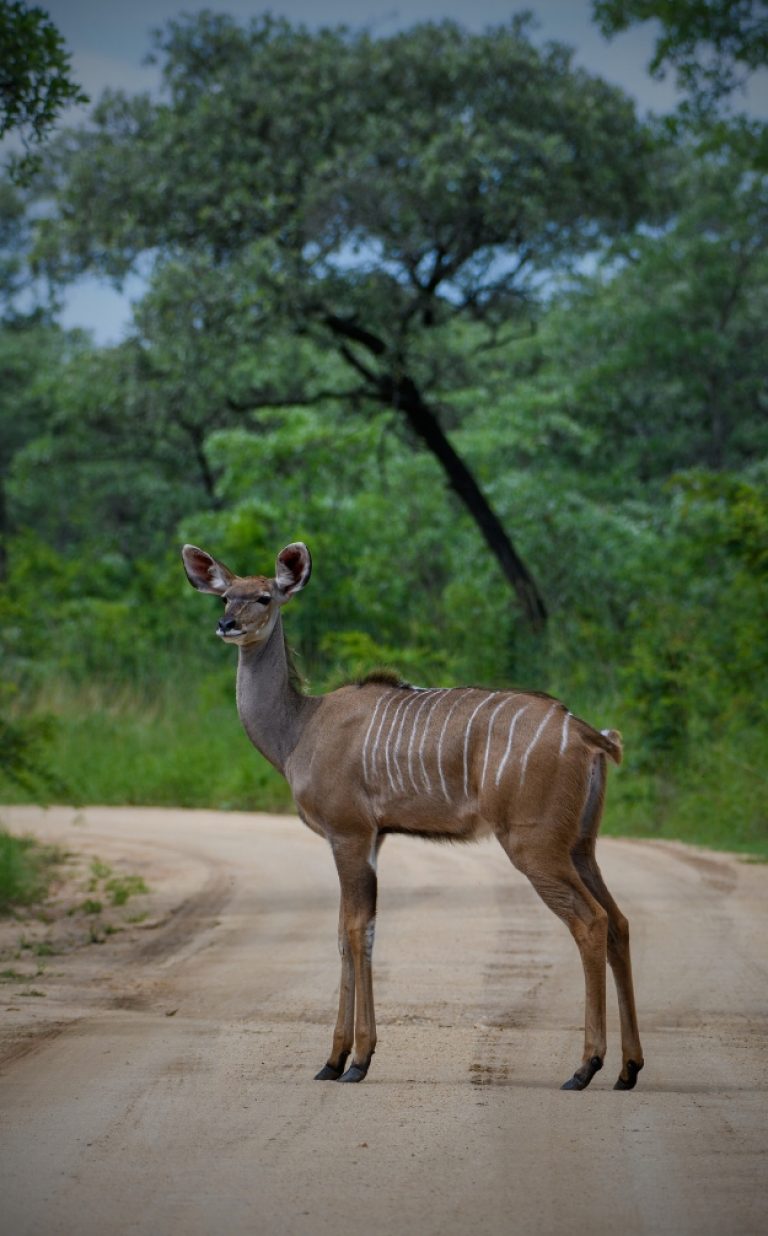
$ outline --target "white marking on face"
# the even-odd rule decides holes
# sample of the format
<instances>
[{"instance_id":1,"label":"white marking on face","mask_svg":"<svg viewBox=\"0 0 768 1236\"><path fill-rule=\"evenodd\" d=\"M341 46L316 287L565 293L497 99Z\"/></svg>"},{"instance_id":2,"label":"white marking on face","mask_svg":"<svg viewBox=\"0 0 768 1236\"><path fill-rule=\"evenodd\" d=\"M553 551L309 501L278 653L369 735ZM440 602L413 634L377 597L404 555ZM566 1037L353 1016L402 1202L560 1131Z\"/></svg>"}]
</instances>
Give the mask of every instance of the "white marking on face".
<instances>
[{"instance_id":1,"label":"white marking on face","mask_svg":"<svg viewBox=\"0 0 768 1236\"><path fill-rule=\"evenodd\" d=\"M516 696L505 696L495 709L491 715L488 723L484 757L480 779L479 788L479 792L481 792L484 784L484 780L489 759L493 724L496 717L503 707L512 700Z\"/></svg>"},{"instance_id":2,"label":"white marking on face","mask_svg":"<svg viewBox=\"0 0 768 1236\"><path fill-rule=\"evenodd\" d=\"M566 711L564 718L563 724L561 741L559 750L559 754L562 756L567 746L569 729L569 724L571 713Z\"/></svg>"},{"instance_id":3,"label":"white marking on face","mask_svg":"<svg viewBox=\"0 0 768 1236\"><path fill-rule=\"evenodd\" d=\"M469 787L469 746L472 727L475 717L481 709L495 698L495 692L486 696L475 708L470 717L465 733L463 755L463 788L465 798L468 797Z\"/></svg>"},{"instance_id":4,"label":"white marking on face","mask_svg":"<svg viewBox=\"0 0 768 1236\"><path fill-rule=\"evenodd\" d=\"M448 792L443 773L442 764L442 752L444 739L451 716L460 703L463 701L464 693L460 693L452 704L447 713L440 731L437 747L437 769L441 785L446 801L450 802L450 796Z\"/></svg>"},{"instance_id":5,"label":"white marking on face","mask_svg":"<svg viewBox=\"0 0 768 1236\"><path fill-rule=\"evenodd\" d=\"M433 701L428 709L420 743L418 754L426 789L428 793L432 792L431 783L426 768L424 758L424 749L429 728L433 715L443 698L443 696L447 694L449 689L443 687Z\"/></svg>"},{"instance_id":6,"label":"white marking on face","mask_svg":"<svg viewBox=\"0 0 768 1236\"><path fill-rule=\"evenodd\" d=\"M531 741L525 751L521 762L520 777L520 786L523 784L530 755L540 738L553 713L556 711L559 705L555 703L550 708L538 726Z\"/></svg>"},{"instance_id":7,"label":"white marking on face","mask_svg":"<svg viewBox=\"0 0 768 1236\"><path fill-rule=\"evenodd\" d=\"M527 711L530 705L526 705L513 715L507 741L506 747L502 758L497 769L495 780L495 785L498 786L504 769L510 754L515 730L519 720Z\"/></svg>"},{"instance_id":8,"label":"white marking on face","mask_svg":"<svg viewBox=\"0 0 768 1236\"><path fill-rule=\"evenodd\" d=\"M383 702L386 697L384 695L380 695L377 701L368 726L363 743L362 752L363 776L366 784L368 780L368 775L367 758L369 742L376 718Z\"/></svg>"},{"instance_id":9,"label":"white marking on face","mask_svg":"<svg viewBox=\"0 0 768 1236\"><path fill-rule=\"evenodd\" d=\"M376 770L376 758L381 737L387 714L392 704L397 699L397 695L394 691L389 697L385 706L382 712L381 719L375 738L371 755L371 776L375 778Z\"/></svg>"}]
</instances>

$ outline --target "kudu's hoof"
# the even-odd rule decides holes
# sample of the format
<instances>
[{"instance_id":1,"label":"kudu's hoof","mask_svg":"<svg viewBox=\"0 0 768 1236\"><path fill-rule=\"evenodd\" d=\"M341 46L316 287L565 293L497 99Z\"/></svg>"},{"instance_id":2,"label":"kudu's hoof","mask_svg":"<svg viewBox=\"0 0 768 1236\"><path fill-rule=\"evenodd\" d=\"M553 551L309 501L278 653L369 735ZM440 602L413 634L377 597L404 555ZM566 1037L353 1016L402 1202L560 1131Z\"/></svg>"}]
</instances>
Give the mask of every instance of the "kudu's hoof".
<instances>
[{"instance_id":1,"label":"kudu's hoof","mask_svg":"<svg viewBox=\"0 0 768 1236\"><path fill-rule=\"evenodd\" d=\"M330 1080L335 1081L340 1079L342 1070L338 1069L327 1063L315 1076L314 1080Z\"/></svg>"},{"instance_id":2,"label":"kudu's hoof","mask_svg":"<svg viewBox=\"0 0 768 1236\"><path fill-rule=\"evenodd\" d=\"M572 1077L561 1086L561 1090L569 1090L580 1091L586 1088L591 1081L594 1074L603 1067L603 1061L598 1057L593 1057L587 1064L582 1066L576 1071Z\"/></svg>"},{"instance_id":3,"label":"kudu's hoof","mask_svg":"<svg viewBox=\"0 0 768 1236\"><path fill-rule=\"evenodd\" d=\"M338 1079L342 1083L354 1083L361 1082L366 1076L369 1065L358 1065L352 1064L347 1071Z\"/></svg>"},{"instance_id":4,"label":"kudu's hoof","mask_svg":"<svg viewBox=\"0 0 768 1236\"><path fill-rule=\"evenodd\" d=\"M628 1060L626 1064L614 1086L614 1090L630 1090L635 1087L639 1071L643 1068L643 1063L638 1064L632 1060ZM625 1071L627 1075L626 1079L624 1076Z\"/></svg>"}]
</instances>

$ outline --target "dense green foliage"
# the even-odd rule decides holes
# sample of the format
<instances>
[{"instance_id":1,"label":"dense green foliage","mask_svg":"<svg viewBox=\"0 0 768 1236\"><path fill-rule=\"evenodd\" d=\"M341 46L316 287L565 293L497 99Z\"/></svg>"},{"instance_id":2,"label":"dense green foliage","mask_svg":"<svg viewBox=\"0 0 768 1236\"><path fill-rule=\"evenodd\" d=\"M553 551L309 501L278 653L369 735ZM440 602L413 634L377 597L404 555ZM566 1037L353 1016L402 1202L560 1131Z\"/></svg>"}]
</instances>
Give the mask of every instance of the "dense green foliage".
<instances>
[{"instance_id":1,"label":"dense green foliage","mask_svg":"<svg viewBox=\"0 0 768 1236\"><path fill-rule=\"evenodd\" d=\"M27 152L27 158L16 164L16 175L30 174L35 164L30 152L48 137L59 115L68 104L88 102L87 97L71 77L70 58L62 37L44 9L36 6L30 7L22 0L0 0L0 139L12 130L19 135Z\"/></svg>"},{"instance_id":2,"label":"dense green foliage","mask_svg":"<svg viewBox=\"0 0 768 1236\"><path fill-rule=\"evenodd\" d=\"M265 15L243 28L227 17L205 13L172 23L158 42L168 97L162 102L110 94L95 109L92 127L61 143L49 170L60 211L41 224L37 261L57 278L91 268L120 278L144 256L157 276L151 324L164 332L175 318L185 341L174 335L168 378L184 391L185 419L199 425L198 406L238 409L317 401L326 389L363 411L390 406L435 457L501 565L534 627L545 618L540 592L484 493L444 433L438 407L449 367L451 384L466 382L469 354L452 343L458 324L474 325L473 348L494 348L501 328L529 310L537 281L641 219L657 217L662 200L656 146L623 92L573 66L571 51L557 44L536 47L524 18L477 36L451 22L420 26L385 40L337 29L310 33ZM189 370L202 333L215 348L235 346L249 358L232 373L215 363L210 375L218 390L197 392L187 416ZM254 361L289 331L311 343L304 366L279 375ZM319 350L337 361L330 384L317 382Z\"/></svg>"},{"instance_id":3,"label":"dense green foliage","mask_svg":"<svg viewBox=\"0 0 768 1236\"><path fill-rule=\"evenodd\" d=\"M45 180L56 201L29 241L18 201L8 198L4 265L7 308L0 336L0 484L5 503L0 614L9 724L57 717L50 766L80 800L280 808L288 794L241 734L232 702L233 658L212 636L219 607L188 588L177 553L182 539L204 546L239 572L270 572L276 549L296 538L308 542L315 562L311 586L287 611L288 632L314 691L386 663L420 684L466 682L547 688L598 725L622 729L628 758L613 780L608 827L768 850L765 750L768 745L768 393L765 370L768 195L735 126L706 151L677 134L661 142L615 89L574 70L562 48L536 49L521 23L476 40L449 23L380 41L259 20L246 31L210 15L173 26L160 44L169 92L164 102L108 96L90 127L62 140ZM149 283L125 342L107 349L63 332L46 316L13 313L13 289L34 242L36 259L59 279L91 267L119 276L144 254ZM530 569L550 614L545 632L534 633L512 598L486 532L418 418L427 412ZM4 780L0 795L34 794Z\"/></svg>"}]
</instances>

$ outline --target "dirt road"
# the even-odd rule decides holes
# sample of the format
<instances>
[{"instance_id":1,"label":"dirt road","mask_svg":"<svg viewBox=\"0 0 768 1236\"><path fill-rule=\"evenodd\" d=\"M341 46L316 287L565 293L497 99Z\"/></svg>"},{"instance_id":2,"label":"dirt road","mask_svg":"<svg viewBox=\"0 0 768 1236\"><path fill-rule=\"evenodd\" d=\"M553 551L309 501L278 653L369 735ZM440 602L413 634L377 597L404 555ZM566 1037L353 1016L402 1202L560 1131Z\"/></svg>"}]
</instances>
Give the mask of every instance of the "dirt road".
<instances>
[{"instance_id":1,"label":"dirt road","mask_svg":"<svg viewBox=\"0 0 768 1236\"><path fill-rule=\"evenodd\" d=\"M165 873L179 872L175 901L165 923L52 962L44 981L45 1000L13 1001L2 991L0 1063L0 1230L7 1236L220 1236L346 1236L392 1234L590 1233L756 1234L768 1229L768 868L664 844L603 840L599 852L607 882L630 919L646 1068L631 1094L611 1090L620 1063L612 987L607 1067L582 1094L557 1089L579 1060L583 990L574 942L493 843L450 849L392 837L382 850L375 970L380 1042L368 1080L355 1087L312 1081L329 1048L338 977L336 879L326 846L292 818L134 809L89 809L79 827L66 810L8 809L4 822L108 853L129 849Z\"/></svg>"}]
</instances>

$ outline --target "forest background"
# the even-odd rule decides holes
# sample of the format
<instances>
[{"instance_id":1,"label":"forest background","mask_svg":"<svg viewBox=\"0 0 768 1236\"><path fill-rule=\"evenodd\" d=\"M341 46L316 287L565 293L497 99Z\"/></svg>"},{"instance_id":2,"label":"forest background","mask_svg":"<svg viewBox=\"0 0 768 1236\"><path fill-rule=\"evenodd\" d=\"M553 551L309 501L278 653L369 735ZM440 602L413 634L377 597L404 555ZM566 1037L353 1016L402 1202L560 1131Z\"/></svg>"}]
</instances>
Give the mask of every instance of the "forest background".
<instances>
[{"instance_id":1,"label":"forest background","mask_svg":"<svg viewBox=\"0 0 768 1236\"><path fill-rule=\"evenodd\" d=\"M452 22L421 24L386 38L351 29L310 30L266 15L243 23L209 11L166 24L153 45L165 85L159 97L107 91L78 127L60 131L11 170L0 192L0 801L55 799L270 810L291 805L284 782L251 748L234 713L234 659L212 636L219 609L189 589L179 559L181 541L198 543L241 573L271 573L277 549L305 539L315 560L310 588L287 612L288 633L313 692L386 663L421 685L467 683L547 689L595 724L622 729L627 759L612 780L606 828L768 854L768 474L766 125L739 112L739 81L765 63L768 34L751 3L661 4L604 0L592 8L606 35L643 16L662 16L655 70L676 72L686 100L674 116L642 117L622 90L575 66L570 49L542 41L525 17L474 35ZM56 323L67 285L88 270L120 282L139 269L147 282L124 341L109 347Z\"/></svg>"}]
</instances>

